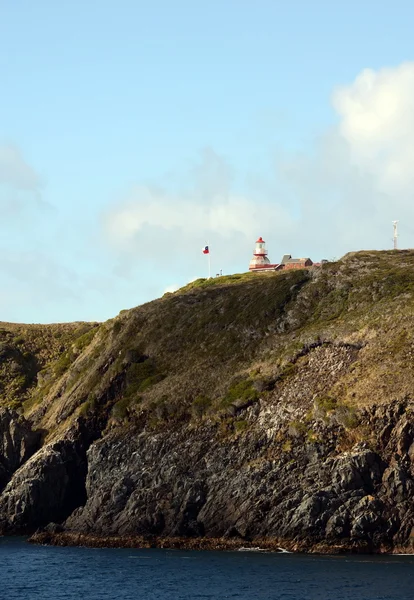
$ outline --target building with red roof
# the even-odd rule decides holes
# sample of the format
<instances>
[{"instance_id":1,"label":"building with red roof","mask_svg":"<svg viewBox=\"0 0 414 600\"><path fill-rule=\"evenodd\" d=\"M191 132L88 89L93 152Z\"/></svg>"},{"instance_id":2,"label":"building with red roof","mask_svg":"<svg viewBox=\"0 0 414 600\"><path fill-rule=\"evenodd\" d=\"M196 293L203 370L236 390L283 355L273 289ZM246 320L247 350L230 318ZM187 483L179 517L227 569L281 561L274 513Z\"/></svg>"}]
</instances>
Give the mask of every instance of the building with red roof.
<instances>
[{"instance_id":1,"label":"building with red roof","mask_svg":"<svg viewBox=\"0 0 414 600\"><path fill-rule=\"evenodd\" d=\"M312 267L317 267L321 266L321 263L314 263L309 257L301 258L294 258L289 254L284 255L280 263L271 263L267 255L268 254L265 245L265 241L260 237L256 240L255 251L249 265L249 270L256 272L256 271L261 272L274 270L278 271L285 270L300 269ZM322 261L323 263L328 261Z\"/></svg>"}]
</instances>

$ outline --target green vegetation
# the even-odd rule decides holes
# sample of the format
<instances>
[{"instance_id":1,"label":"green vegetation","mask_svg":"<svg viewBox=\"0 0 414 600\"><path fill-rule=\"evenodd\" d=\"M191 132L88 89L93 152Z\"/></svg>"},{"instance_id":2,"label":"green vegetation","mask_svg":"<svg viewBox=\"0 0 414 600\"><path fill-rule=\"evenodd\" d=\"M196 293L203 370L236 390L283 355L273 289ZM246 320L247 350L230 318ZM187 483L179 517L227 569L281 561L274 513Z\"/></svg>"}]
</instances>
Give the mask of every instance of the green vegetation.
<instances>
[{"instance_id":1,"label":"green vegetation","mask_svg":"<svg viewBox=\"0 0 414 600\"><path fill-rule=\"evenodd\" d=\"M115 335L119 334L122 328L122 324L121 321L117 320L114 323L112 330L113 334Z\"/></svg>"},{"instance_id":2,"label":"green vegetation","mask_svg":"<svg viewBox=\"0 0 414 600\"><path fill-rule=\"evenodd\" d=\"M149 388L162 380L165 376L158 371L155 363L151 358L147 358L141 362L131 364L128 369L126 375L126 383L125 396L130 397L138 393L144 392Z\"/></svg>"},{"instance_id":3,"label":"green vegetation","mask_svg":"<svg viewBox=\"0 0 414 600\"><path fill-rule=\"evenodd\" d=\"M346 429L350 430L355 429L359 426L360 419L356 410L354 407L344 404L339 405L335 411L335 417L336 421Z\"/></svg>"},{"instance_id":4,"label":"green vegetation","mask_svg":"<svg viewBox=\"0 0 414 600\"><path fill-rule=\"evenodd\" d=\"M198 395L194 400L191 405L192 415L197 418L201 418L203 416L208 412L212 405L211 399L203 395Z\"/></svg>"},{"instance_id":5,"label":"green vegetation","mask_svg":"<svg viewBox=\"0 0 414 600\"><path fill-rule=\"evenodd\" d=\"M0 404L21 408L24 404L25 410L30 409L37 405L48 392L53 384L53 378L60 377L71 365L73 361L73 353L72 346L78 337L85 335L92 328L96 328L95 324L82 323L43 325L22 325L10 323L0 323ZM50 374L50 381L45 380L45 374Z\"/></svg>"},{"instance_id":6,"label":"green vegetation","mask_svg":"<svg viewBox=\"0 0 414 600\"><path fill-rule=\"evenodd\" d=\"M307 436L309 432L309 428L308 424L300 420L296 419L289 423L289 427L288 428L289 434L293 437L298 437Z\"/></svg>"},{"instance_id":7,"label":"green vegetation","mask_svg":"<svg viewBox=\"0 0 414 600\"><path fill-rule=\"evenodd\" d=\"M247 379L238 382L231 386L222 400L220 404L222 408L228 407L233 404L247 405L258 400L259 394L254 387L254 383L251 379Z\"/></svg>"},{"instance_id":8,"label":"green vegetation","mask_svg":"<svg viewBox=\"0 0 414 600\"><path fill-rule=\"evenodd\" d=\"M330 396L317 396L314 401L315 410L314 411L315 416L321 416L322 418L326 418L327 414L333 412L337 407L338 403L336 399Z\"/></svg>"},{"instance_id":9,"label":"green vegetation","mask_svg":"<svg viewBox=\"0 0 414 600\"><path fill-rule=\"evenodd\" d=\"M241 433L245 432L248 428L249 426L249 422L246 420L237 420L234 425L236 433Z\"/></svg>"},{"instance_id":10,"label":"green vegetation","mask_svg":"<svg viewBox=\"0 0 414 600\"><path fill-rule=\"evenodd\" d=\"M314 401L314 407L313 416L316 418L321 418L325 421L332 420L341 425L346 429L353 429L357 427L359 423L359 420L357 412L354 407L350 406L343 402L340 402L336 399L330 396L317 396Z\"/></svg>"},{"instance_id":11,"label":"green vegetation","mask_svg":"<svg viewBox=\"0 0 414 600\"><path fill-rule=\"evenodd\" d=\"M137 396L134 399L130 396L125 396L120 400L115 403L112 409L112 415L115 419L122 420L127 418L132 408L139 404L141 401L141 397Z\"/></svg>"},{"instance_id":12,"label":"green vegetation","mask_svg":"<svg viewBox=\"0 0 414 600\"><path fill-rule=\"evenodd\" d=\"M414 291L414 259L412 251L403 251L399 253L389 252L364 252L347 254L341 261L327 265L322 271L317 286L310 286L309 290L312 307L312 321L317 322L334 320L344 316L351 310L362 310L369 304L382 302L397 298L406 294L412 295Z\"/></svg>"},{"instance_id":13,"label":"green vegetation","mask_svg":"<svg viewBox=\"0 0 414 600\"><path fill-rule=\"evenodd\" d=\"M61 376L65 373L75 360L77 355L85 349L92 341L97 331L96 327L91 328L89 325L82 327L77 331L78 335L80 333L79 337L76 337L73 342L54 364L54 371L57 377Z\"/></svg>"},{"instance_id":14,"label":"green vegetation","mask_svg":"<svg viewBox=\"0 0 414 600\"><path fill-rule=\"evenodd\" d=\"M296 419L288 426L292 434L314 442L317 437L305 416L309 411L320 427L340 425L357 436L359 429L359 408L371 402L388 402L391 397L408 397L414 388L414 371L412 367L414 340L414 251L396 252L364 252L346 255L342 260L317 269L267 273L245 273L195 281L178 291L134 309L123 311L114 319L101 325L80 323L48 325L19 325L0 323L0 404L18 407L40 427L52 433L57 426L64 428L80 412L88 418L97 410L102 421L113 416L117 426L134 424L138 427L170 427L193 421L192 427L216 423L221 431L233 436L253 424L244 425L247 406L262 398L264 404L294 402ZM349 344L349 358L335 359L335 347L341 344ZM280 439L281 448L289 441Z\"/></svg>"},{"instance_id":15,"label":"green vegetation","mask_svg":"<svg viewBox=\"0 0 414 600\"><path fill-rule=\"evenodd\" d=\"M294 374L296 370L296 366L295 363L289 362L287 362L283 367L279 374L278 375L277 379L278 381L282 381L286 379Z\"/></svg>"},{"instance_id":16,"label":"green vegetation","mask_svg":"<svg viewBox=\"0 0 414 600\"><path fill-rule=\"evenodd\" d=\"M61 355L59 359L56 362L54 366L54 372L57 377L61 376L65 373L72 363L75 357L73 353L72 349L68 349L65 353Z\"/></svg>"},{"instance_id":17,"label":"green vegetation","mask_svg":"<svg viewBox=\"0 0 414 600\"><path fill-rule=\"evenodd\" d=\"M97 406L96 396L94 394L90 394L87 399L80 407L79 414L84 417L90 414L93 414Z\"/></svg>"},{"instance_id":18,"label":"green vegetation","mask_svg":"<svg viewBox=\"0 0 414 600\"><path fill-rule=\"evenodd\" d=\"M97 332L97 328L92 328L83 334L75 340L74 345L77 351L83 351L91 342L95 336L96 332Z\"/></svg>"},{"instance_id":19,"label":"green vegetation","mask_svg":"<svg viewBox=\"0 0 414 600\"><path fill-rule=\"evenodd\" d=\"M173 294L181 294L191 290L215 286L219 286L243 282L250 281L262 276L275 276L276 273L261 275L255 273L248 272L246 273L242 273L222 276L208 279L206 278L200 278L188 284Z\"/></svg>"}]
</instances>

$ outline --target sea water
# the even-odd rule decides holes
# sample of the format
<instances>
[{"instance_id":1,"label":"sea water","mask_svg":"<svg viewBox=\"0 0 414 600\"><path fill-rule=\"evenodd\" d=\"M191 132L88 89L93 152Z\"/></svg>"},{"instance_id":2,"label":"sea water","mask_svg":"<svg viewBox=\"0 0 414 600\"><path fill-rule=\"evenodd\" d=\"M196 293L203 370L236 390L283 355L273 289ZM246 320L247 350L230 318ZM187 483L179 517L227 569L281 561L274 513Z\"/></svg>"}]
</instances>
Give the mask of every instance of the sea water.
<instances>
[{"instance_id":1,"label":"sea water","mask_svg":"<svg viewBox=\"0 0 414 600\"><path fill-rule=\"evenodd\" d=\"M123 549L99 549L44 547L33 546L19 538L0 538L0 600L110 600L191 600L195 599L212 600L234 599L245 600L414 600L414 556L320 556L251 552L225 552Z\"/></svg>"}]
</instances>

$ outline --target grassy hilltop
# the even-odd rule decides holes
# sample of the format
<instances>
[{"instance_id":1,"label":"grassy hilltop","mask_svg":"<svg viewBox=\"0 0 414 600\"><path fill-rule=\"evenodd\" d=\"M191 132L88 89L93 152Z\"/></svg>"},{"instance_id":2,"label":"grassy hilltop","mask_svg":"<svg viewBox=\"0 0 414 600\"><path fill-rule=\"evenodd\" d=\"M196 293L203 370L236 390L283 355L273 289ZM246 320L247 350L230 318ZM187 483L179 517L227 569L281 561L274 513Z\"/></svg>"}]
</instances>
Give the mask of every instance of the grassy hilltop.
<instances>
[{"instance_id":1,"label":"grassy hilltop","mask_svg":"<svg viewBox=\"0 0 414 600\"><path fill-rule=\"evenodd\" d=\"M122 313L107 322L40 326L1 324L0 336L0 534L27 534L46 527L32 539L41 543L108 545L143 545L156 536L160 545L182 543L187 547L234 547L249 544L311 552L413 552L414 542L414 251L355 252L320 268L260 274L250 273L195 282L176 292Z\"/></svg>"},{"instance_id":2,"label":"grassy hilltop","mask_svg":"<svg viewBox=\"0 0 414 600\"><path fill-rule=\"evenodd\" d=\"M135 426L156 431L208 419L223 423L231 430L243 429L244 423L237 425L239 410L259 399L286 390L287 398L300 397L295 391L310 385L315 405L319 403L322 411L347 410L352 417L352 410L368 405L412 396L414 388L414 251L350 253L337 262L315 269L263 274L250 273L194 282L176 292L120 314L103 324L83 323L48 325L19 325L0 323L0 405L16 407L50 438L71 425L76 419L93 420L99 429ZM332 353L342 346L352 350L352 358L332 366Z\"/></svg>"}]
</instances>

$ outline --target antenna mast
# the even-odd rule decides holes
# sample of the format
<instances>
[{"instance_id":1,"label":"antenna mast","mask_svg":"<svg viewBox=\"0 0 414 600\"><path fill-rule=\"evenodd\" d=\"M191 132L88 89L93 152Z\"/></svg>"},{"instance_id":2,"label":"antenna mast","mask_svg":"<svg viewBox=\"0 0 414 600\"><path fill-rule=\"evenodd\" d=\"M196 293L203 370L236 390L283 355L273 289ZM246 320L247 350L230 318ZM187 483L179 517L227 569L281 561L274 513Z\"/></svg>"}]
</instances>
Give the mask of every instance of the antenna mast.
<instances>
[{"instance_id":1,"label":"antenna mast","mask_svg":"<svg viewBox=\"0 0 414 600\"><path fill-rule=\"evenodd\" d=\"M396 220L392 222L393 224L393 244L394 250L397 250L398 248L398 220Z\"/></svg>"}]
</instances>

